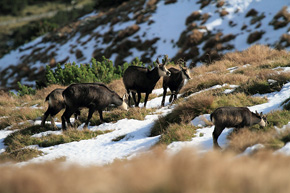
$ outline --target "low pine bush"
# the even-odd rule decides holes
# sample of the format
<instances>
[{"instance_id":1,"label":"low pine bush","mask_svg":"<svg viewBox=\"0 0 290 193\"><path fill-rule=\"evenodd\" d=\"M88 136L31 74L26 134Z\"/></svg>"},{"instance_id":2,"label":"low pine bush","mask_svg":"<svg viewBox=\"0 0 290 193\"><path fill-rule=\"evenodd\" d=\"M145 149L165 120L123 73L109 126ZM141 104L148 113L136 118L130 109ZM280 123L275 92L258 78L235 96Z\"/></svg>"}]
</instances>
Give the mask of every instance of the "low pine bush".
<instances>
[{"instance_id":1,"label":"low pine bush","mask_svg":"<svg viewBox=\"0 0 290 193\"><path fill-rule=\"evenodd\" d=\"M96 82L110 83L113 80L119 79L123 76L124 72L131 64L125 63L121 66L114 66L112 61L103 57L102 61L96 61L93 57L90 64L83 64L77 65L75 62L71 63L66 63L63 68L59 63L54 71L47 64L46 69L46 81L49 86L51 84L68 85L72 83ZM141 66L144 64L137 59L131 65Z\"/></svg>"}]
</instances>

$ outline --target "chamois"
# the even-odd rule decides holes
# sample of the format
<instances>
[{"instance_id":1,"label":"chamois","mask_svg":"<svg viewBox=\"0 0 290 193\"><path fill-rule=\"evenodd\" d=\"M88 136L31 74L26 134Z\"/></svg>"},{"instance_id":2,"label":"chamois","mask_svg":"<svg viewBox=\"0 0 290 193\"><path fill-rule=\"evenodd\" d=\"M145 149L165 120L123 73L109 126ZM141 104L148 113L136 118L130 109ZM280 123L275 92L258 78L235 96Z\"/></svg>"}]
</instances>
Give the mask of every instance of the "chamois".
<instances>
[{"instance_id":1,"label":"chamois","mask_svg":"<svg viewBox=\"0 0 290 193\"><path fill-rule=\"evenodd\" d=\"M180 70L177 69L172 67L168 69L171 73L170 77L163 77L163 96L161 104L161 106L164 106L167 89L169 87L171 94L169 101L170 103L175 101L177 98L177 94L178 96L179 92L183 86L185 81L185 79L191 79L189 70L186 66L185 61L184 63L183 62L184 66L183 68L179 63Z\"/></svg>"},{"instance_id":2,"label":"chamois","mask_svg":"<svg viewBox=\"0 0 290 193\"><path fill-rule=\"evenodd\" d=\"M247 107L220 107L216 109L215 109L213 113L211 113L210 118L213 123L215 126L213 133L213 142L214 148L220 148L217 141L219 136L225 128L226 127L233 127L237 129L250 126L257 124L258 124L263 127L265 127L267 123L267 120L265 115L263 115L262 111L260 114L256 111L255 113L251 112Z\"/></svg>"},{"instance_id":3,"label":"chamois","mask_svg":"<svg viewBox=\"0 0 290 193\"><path fill-rule=\"evenodd\" d=\"M107 107L112 104L116 105L122 109L127 110L127 105L125 101L125 94L122 99L118 94L108 88L108 87L101 83L80 83L78 84L72 84L63 91L63 95L65 104L66 105L66 109L62 116L62 129L66 129L65 121L69 125L67 126L72 126L70 122L70 118L73 113L77 111L77 109L82 108L89 108L88 116L84 127L87 127L90 120L93 114L97 110L99 113L101 123L104 122L102 111Z\"/></svg>"},{"instance_id":4,"label":"chamois","mask_svg":"<svg viewBox=\"0 0 290 193\"><path fill-rule=\"evenodd\" d=\"M141 97L141 93L146 93L145 97L144 106L145 108L146 106L149 94L151 93L161 76L170 76L171 72L167 70L165 66L168 62L168 58L166 55L162 61L161 65L157 57L156 63L159 65L152 70L150 70L144 67L133 66L129 66L124 73L123 80L126 90L129 95L128 100L129 107L130 105L131 93L135 104L135 107L138 107L140 102ZM136 92L138 95L138 99L136 102Z\"/></svg>"},{"instance_id":5,"label":"chamois","mask_svg":"<svg viewBox=\"0 0 290 193\"><path fill-rule=\"evenodd\" d=\"M51 116L51 123L54 128L57 128L55 124L54 117L55 115L65 108L64 97L63 99L62 93L64 90L65 89L58 88L56 89L55 89L47 95L45 101L48 101L48 108L44 115L42 119L41 126L43 127L45 126L45 122L49 115ZM80 115L80 111L78 109L75 114L75 120Z\"/></svg>"}]
</instances>

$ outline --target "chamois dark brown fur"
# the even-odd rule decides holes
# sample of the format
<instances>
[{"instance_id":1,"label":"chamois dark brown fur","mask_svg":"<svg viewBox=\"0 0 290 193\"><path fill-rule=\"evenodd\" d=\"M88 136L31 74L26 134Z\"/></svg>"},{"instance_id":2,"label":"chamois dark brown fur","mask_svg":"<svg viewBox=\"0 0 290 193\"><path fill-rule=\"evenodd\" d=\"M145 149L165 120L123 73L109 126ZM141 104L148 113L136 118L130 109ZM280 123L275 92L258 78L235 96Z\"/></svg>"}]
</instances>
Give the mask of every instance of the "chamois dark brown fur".
<instances>
[{"instance_id":1,"label":"chamois dark brown fur","mask_svg":"<svg viewBox=\"0 0 290 193\"><path fill-rule=\"evenodd\" d=\"M129 66L124 73L123 80L126 90L129 95L128 102L128 103L130 107L131 94L135 104L135 107L138 107L141 99L141 93L145 93L146 95L145 96L144 107L146 107L147 102L149 94L151 93L161 76L170 76L170 71L167 70L165 66L168 62L168 60L167 56L166 56L162 63L163 64L160 64L158 58L155 62L159 65L152 70L150 70L144 67L133 66ZM136 92L138 95L138 99L136 102Z\"/></svg>"},{"instance_id":2,"label":"chamois dark brown fur","mask_svg":"<svg viewBox=\"0 0 290 193\"><path fill-rule=\"evenodd\" d=\"M123 98L122 98L115 92L109 89L108 87L101 83L81 83L77 84L73 84L68 87L63 91L63 95L66 109L62 116L62 129L66 129L65 121L69 126L72 126L70 122L70 118L72 114L76 112L80 108L89 108L88 116L84 127L87 127L90 120L93 114L97 110L99 113L101 122L105 122L102 115L102 111L107 107L112 104L122 109L127 110L127 105L125 101L125 94Z\"/></svg>"},{"instance_id":3,"label":"chamois dark brown fur","mask_svg":"<svg viewBox=\"0 0 290 193\"><path fill-rule=\"evenodd\" d=\"M163 77L163 96L161 104L161 106L164 106L167 90L168 86L172 94L171 95L169 101L170 103L175 101L177 99L177 95L178 95L180 91L183 86L186 79L190 79L190 73L184 62L184 67L183 67L180 65L179 64L180 70L177 69L172 67L172 68L167 69L171 72L171 75L168 77Z\"/></svg>"},{"instance_id":4,"label":"chamois dark brown fur","mask_svg":"<svg viewBox=\"0 0 290 193\"><path fill-rule=\"evenodd\" d=\"M56 125L54 120L54 116L58 113L63 109L65 108L65 104L64 99L62 95L62 93L64 90L65 89L58 88L56 89L55 89L47 95L45 101L48 101L48 108L44 115L42 119L41 126L45 127L45 122L49 115L50 115L51 119L51 123L54 128L56 128ZM76 118L80 115L80 111L78 109L75 114L75 118L78 119Z\"/></svg>"},{"instance_id":5,"label":"chamois dark brown fur","mask_svg":"<svg viewBox=\"0 0 290 193\"><path fill-rule=\"evenodd\" d=\"M251 112L247 107L220 107L216 109L215 109L213 113L211 113L210 118L213 123L215 126L213 133L213 144L215 148L220 148L220 147L217 140L219 136L226 127L233 127L237 129L245 127L248 127L253 125L258 124L263 127L265 127L267 123L266 116L261 112L260 114L256 112L256 113Z\"/></svg>"}]
</instances>

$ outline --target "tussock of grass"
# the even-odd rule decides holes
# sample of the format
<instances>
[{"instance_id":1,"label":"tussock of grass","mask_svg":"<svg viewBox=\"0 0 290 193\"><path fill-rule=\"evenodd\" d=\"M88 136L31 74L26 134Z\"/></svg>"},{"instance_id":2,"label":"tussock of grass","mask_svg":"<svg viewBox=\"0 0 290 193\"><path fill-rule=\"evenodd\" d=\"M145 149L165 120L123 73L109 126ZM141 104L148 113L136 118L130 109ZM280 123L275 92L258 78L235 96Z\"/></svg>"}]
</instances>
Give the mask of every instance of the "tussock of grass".
<instances>
[{"instance_id":1,"label":"tussock of grass","mask_svg":"<svg viewBox=\"0 0 290 193\"><path fill-rule=\"evenodd\" d=\"M278 111L274 111L267 114L267 119L268 123L269 123L265 129L270 129L274 127L275 126L279 128L283 127L281 126L287 125L290 120L290 112L287 110L276 110Z\"/></svg>"},{"instance_id":2,"label":"tussock of grass","mask_svg":"<svg viewBox=\"0 0 290 193\"><path fill-rule=\"evenodd\" d=\"M183 103L179 104L172 112L163 117L160 117L155 123L151 130L151 136L154 136L159 135L165 132L167 132L166 131L170 124L179 123L177 124L183 123L187 123L193 119L195 117L201 114L205 114L210 112L211 106L213 102L214 98L212 95L208 95L204 93L197 95L191 97Z\"/></svg>"},{"instance_id":3,"label":"tussock of grass","mask_svg":"<svg viewBox=\"0 0 290 193\"><path fill-rule=\"evenodd\" d=\"M266 98L256 97L249 96L243 93L236 93L234 94L222 95L216 96L212 106L214 107L212 108L217 108L223 106L231 106L240 107L247 106L251 106L264 103L268 101L267 100Z\"/></svg>"},{"instance_id":4,"label":"tussock of grass","mask_svg":"<svg viewBox=\"0 0 290 193\"><path fill-rule=\"evenodd\" d=\"M34 109L26 107L23 108L15 108L11 109L7 108L0 108L0 114L3 113L1 116L5 116L5 117L0 119L0 129L3 129L10 125L13 126L11 129L18 129L24 127L18 124L21 123L25 122L29 120L34 120L37 118L42 116L43 114L43 110L41 109Z\"/></svg>"},{"instance_id":5,"label":"tussock of grass","mask_svg":"<svg viewBox=\"0 0 290 193\"><path fill-rule=\"evenodd\" d=\"M50 135L38 138L34 138L33 142L41 147L48 147L60 144L83 140L90 139L102 134L103 134L110 131L103 132L105 131L92 131L86 130L82 131L71 129L63 132L63 135Z\"/></svg>"},{"instance_id":6,"label":"tussock of grass","mask_svg":"<svg viewBox=\"0 0 290 193\"><path fill-rule=\"evenodd\" d=\"M278 146L281 147L281 143L276 143L278 142L274 140L275 138L276 132L273 130L265 132L266 131L259 130L255 130L255 131L245 128L244 128L231 133L228 137L229 139L229 143L227 149L233 151L237 153L241 153L248 147L258 144L263 144L268 146L269 147L274 148Z\"/></svg>"},{"instance_id":7,"label":"tussock of grass","mask_svg":"<svg viewBox=\"0 0 290 193\"><path fill-rule=\"evenodd\" d=\"M4 162L11 161L20 162L29 160L40 155L42 155L42 152L36 149L32 148L22 148L15 150L8 153L9 152L4 152L1 154L0 155L0 161Z\"/></svg>"},{"instance_id":8,"label":"tussock of grass","mask_svg":"<svg viewBox=\"0 0 290 193\"><path fill-rule=\"evenodd\" d=\"M175 141L187 141L191 140L196 132L196 128L193 126L189 124L178 124L174 123L176 124L171 124L167 129L161 136L159 143L168 145L169 144Z\"/></svg>"},{"instance_id":9,"label":"tussock of grass","mask_svg":"<svg viewBox=\"0 0 290 193\"><path fill-rule=\"evenodd\" d=\"M270 93L276 91L280 91L284 84L290 81L290 75L289 73L285 73L269 72L265 74L264 74L257 78L249 80L248 82L242 83L238 89L237 88L237 92L244 92L250 95L257 94L257 93L261 94ZM270 82L267 80L271 79L275 81L276 82ZM253 75L253 77L257 77L257 75Z\"/></svg>"}]
</instances>

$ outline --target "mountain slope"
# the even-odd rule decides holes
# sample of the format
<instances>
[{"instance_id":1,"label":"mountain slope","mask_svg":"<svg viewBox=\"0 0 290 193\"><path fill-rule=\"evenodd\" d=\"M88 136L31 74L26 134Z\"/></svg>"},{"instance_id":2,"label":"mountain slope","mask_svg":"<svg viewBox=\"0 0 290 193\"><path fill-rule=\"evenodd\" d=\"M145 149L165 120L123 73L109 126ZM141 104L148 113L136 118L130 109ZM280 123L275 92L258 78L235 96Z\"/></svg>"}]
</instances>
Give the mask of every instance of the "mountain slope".
<instances>
[{"instance_id":1,"label":"mountain slope","mask_svg":"<svg viewBox=\"0 0 290 193\"><path fill-rule=\"evenodd\" d=\"M284 0L270 1L272 0L220 1L209 0L195 2L188 0L173 1L142 0L138 1L130 1L104 12L94 12L81 18L77 21L60 29L56 32L48 34L24 45L6 55L0 59L0 88L15 88L17 81L21 81L23 84L34 85L36 80L43 80L45 65L53 67L58 63L62 64L66 62L88 63L94 56L97 60L104 56L111 59L115 65L121 65L125 62L131 62L135 57L139 57L143 62L150 63L160 56L166 54L174 60L182 57L193 66L202 62L210 62L220 58L223 53L235 50L243 50L253 44L266 44L274 48L290 49L290 3Z\"/></svg>"}]
</instances>

